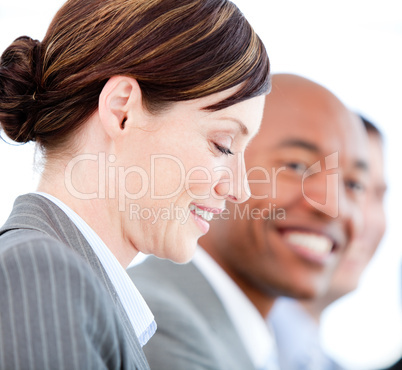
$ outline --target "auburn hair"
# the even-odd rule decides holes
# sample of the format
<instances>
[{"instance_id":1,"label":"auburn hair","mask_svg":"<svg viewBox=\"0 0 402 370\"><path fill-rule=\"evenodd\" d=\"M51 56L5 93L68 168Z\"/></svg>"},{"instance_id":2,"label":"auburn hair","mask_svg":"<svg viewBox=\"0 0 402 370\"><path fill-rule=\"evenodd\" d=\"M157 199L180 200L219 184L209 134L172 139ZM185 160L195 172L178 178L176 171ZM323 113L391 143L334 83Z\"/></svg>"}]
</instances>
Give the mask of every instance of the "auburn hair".
<instances>
[{"instance_id":1,"label":"auburn hair","mask_svg":"<svg viewBox=\"0 0 402 370\"><path fill-rule=\"evenodd\" d=\"M231 96L205 109L218 110L252 97L266 93L270 87L269 60L262 42L238 8L231 1L223 0L68 0L54 17L42 42L24 36L15 40L2 54L0 62L0 123L6 134L13 140L19 142L35 141L45 150L57 149L66 142L97 109L99 96L103 87L110 77L117 75L126 75L136 79L141 89L145 106L152 113L157 113L171 103L199 98L222 91L241 83L241 88Z\"/></svg>"}]
</instances>

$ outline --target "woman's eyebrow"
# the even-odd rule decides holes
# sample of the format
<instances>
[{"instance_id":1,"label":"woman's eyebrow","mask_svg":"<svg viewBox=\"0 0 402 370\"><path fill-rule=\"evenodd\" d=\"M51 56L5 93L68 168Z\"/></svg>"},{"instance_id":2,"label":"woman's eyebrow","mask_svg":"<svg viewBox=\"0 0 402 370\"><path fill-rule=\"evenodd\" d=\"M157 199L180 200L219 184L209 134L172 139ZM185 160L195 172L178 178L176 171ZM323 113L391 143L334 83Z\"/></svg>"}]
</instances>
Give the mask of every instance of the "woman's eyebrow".
<instances>
[{"instance_id":1,"label":"woman's eyebrow","mask_svg":"<svg viewBox=\"0 0 402 370\"><path fill-rule=\"evenodd\" d=\"M248 129L244 123L240 120L234 117L230 117L226 116L224 117L220 117L219 120L227 120L232 121L238 124L240 128L240 131L242 135L247 136L249 133Z\"/></svg>"}]
</instances>

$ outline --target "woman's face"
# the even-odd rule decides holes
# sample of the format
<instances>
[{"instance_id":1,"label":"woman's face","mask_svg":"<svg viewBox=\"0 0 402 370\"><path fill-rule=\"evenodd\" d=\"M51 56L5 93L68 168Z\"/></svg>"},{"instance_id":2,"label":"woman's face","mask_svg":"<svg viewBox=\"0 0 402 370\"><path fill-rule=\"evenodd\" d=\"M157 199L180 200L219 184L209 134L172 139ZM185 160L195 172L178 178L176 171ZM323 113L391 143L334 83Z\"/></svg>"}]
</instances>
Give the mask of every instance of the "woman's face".
<instances>
[{"instance_id":1,"label":"woman's face","mask_svg":"<svg viewBox=\"0 0 402 370\"><path fill-rule=\"evenodd\" d=\"M199 237L208 232L210 219L224 210L226 201L244 202L249 196L243 156L246 146L259 129L263 111L264 97L256 97L218 111L210 112L202 109L218 102L233 93L234 88L192 101L174 103L169 109L156 115L145 114L133 122L125 122L126 128L132 132L125 138L124 149L117 158L118 172L119 209L124 240L139 251L178 262L186 262L192 257Z\"/></svg>"}]
</instances>

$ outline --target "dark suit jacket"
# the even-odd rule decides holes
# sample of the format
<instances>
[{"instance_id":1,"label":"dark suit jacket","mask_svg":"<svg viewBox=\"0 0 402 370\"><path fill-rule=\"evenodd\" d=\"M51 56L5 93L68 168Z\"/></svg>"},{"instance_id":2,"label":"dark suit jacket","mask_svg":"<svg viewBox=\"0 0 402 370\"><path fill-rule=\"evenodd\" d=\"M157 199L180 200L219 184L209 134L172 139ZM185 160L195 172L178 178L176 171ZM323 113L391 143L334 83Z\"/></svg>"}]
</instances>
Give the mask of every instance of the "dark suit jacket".
<instances>
[{"instance_id":1,"label":"dark suit jacket","mask_svg":"<svg viewBox=\"0 0 402 370\"><path fill-rule=\"evenodd\" d=\"M384 370L401 370L402 368L402 357L401 359L391 366L388 368Z\"/></svg>"},{"instance_id":2,"label":"dark suit jacket","mask_svg":"<svg viewBox=\"0 0 402 370\"><path fill-rule=\"evenodd\" d=\"M200 369L219 370L255 370L240 338L220 300L208 282L193 263L178 265L166 260L161 260L154 257L148 257L144 262L127 270L130 276L150 307L155 317L158 327L157 332L144 347L145 352L152 370L196 370Z\"/></svg>"},{"instance_id":3,"label":"dark suit jacket","mask_svg":"<svg viewBox=\"0 0 402 370\"><path fill-rule=\"evenodd\" d=\"M146 359L127 315L110 280L96 255L84 237L63 211L46 198L36 194L29 194L17 198L12 212L6 223L0 230L0 369L67 369L149 369Z\"/></svg>"}]
</instances>

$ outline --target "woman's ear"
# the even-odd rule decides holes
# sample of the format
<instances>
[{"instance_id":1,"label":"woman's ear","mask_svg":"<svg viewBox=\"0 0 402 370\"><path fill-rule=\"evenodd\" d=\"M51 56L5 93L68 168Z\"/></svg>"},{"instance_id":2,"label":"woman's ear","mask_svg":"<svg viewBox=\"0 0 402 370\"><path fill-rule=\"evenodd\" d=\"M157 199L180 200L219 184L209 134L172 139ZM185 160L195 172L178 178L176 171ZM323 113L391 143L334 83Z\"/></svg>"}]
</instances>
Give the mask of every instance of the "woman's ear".
<instances>
[{"instance_id":1,"label":"woman's ear","mask_svg":"<svg viewBox=\"0 0 402 370\"><path fill-rule=\"evenodd\" d=\"M137 81L133 78L126 76L114 76L107 81L100 94L98 106L99 117L106 134L113 139L124 131L126 122L129 117L137 109L142 109L142 101L141 90Z\"/></svg>"}]
</instances>

